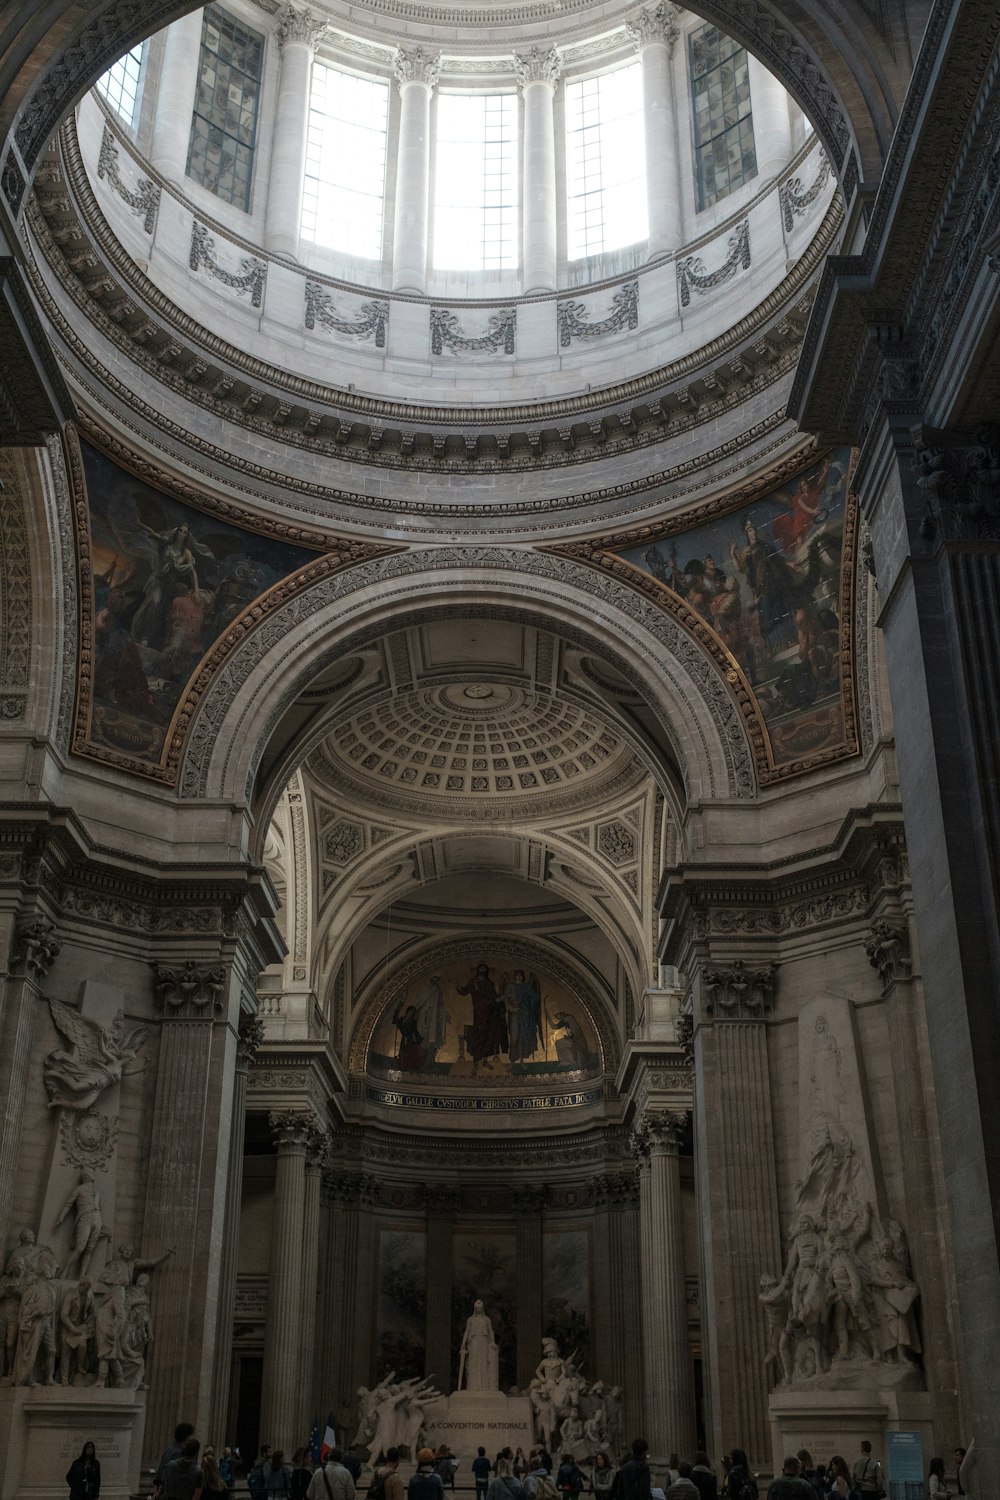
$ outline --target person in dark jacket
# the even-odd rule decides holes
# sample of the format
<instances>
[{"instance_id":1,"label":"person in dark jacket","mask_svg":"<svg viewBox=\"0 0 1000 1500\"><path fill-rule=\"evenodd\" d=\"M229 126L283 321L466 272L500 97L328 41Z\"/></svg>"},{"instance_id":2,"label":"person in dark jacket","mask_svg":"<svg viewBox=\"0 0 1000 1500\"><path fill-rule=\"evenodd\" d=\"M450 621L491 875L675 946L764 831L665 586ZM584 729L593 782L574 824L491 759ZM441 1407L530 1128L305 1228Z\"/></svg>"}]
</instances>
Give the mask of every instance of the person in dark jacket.
<instances>
[{"instance_id":1,"label":"person in dark jacket","mask_svg":"<svg viewBox=\"0 0 1000 1500\"><path fill-rule=\"evenodd\" d=\"M696 1453L690 1477L698 1489L701 1500L718 1500L718 1482L708 1454L702 1450Z\"/></svg>"},{"instance_id":2,"label":"person in dark jacket","mask_svg":"<svg viewBox=\"0 0 1000 1500\"><path fill-rule=\"evenodd\" d=\"M755 1481L751 1475L748 1457L744 1450L734 1447L731 1451L731 1462L726 1477L724 1491L727 1500L742 1500L744 1490L752 1484L756 1490Z\"/></svg>"},{"instance_id":3,"label":"person in dark jacket","mask_svg":"<svg viewBox=\"0 0 1000 1500\"><path fill-rule=\"evenodd\" d=\"M651 1477L649 1464L647 1459L648 1444L644 1439L638 1438L632 1442L632 1456L623 1464L619 1473L618 1493L617 1500L651 1500Z\"/></svg>"},{"instance_id":4,"label":"person in dark jacket","mask_svg":"<svg viewBox=\"0 0 1000 1500\"><path fill-rule=\"evenodd\" d=\"M96 1500L100 1493L101 1481L101 1473L100 1464L96 1457L95 1445L91 1440L84 1444L80 1455L71 1465L66 1475L66 1482L69 1487L70 1500Z\"/></svg>"}]
</instances>

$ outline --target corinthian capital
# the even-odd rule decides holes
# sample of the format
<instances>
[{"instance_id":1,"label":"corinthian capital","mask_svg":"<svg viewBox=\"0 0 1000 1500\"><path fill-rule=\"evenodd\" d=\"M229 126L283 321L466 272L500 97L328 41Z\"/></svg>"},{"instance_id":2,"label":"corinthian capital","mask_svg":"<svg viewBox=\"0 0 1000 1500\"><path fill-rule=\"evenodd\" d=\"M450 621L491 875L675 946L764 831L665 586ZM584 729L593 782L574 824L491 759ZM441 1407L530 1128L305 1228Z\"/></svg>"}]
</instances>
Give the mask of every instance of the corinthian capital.
<instances>
[{"instance_id":1,"label":"corinthian capital","mask_svg":"<svg viewBox=\"0 0 1000 1500\"><path fill-rule=\"evenodd\" d=\"M687 1117L684 1113L647 1111L641 1117L639 1128L647 1143L649 1151L654 1154L663 1152L675 1154L680 1150L685 1137L687 1126Z\"/></svg>"},{"instance_id":2,"label":"corinthian capital","mask_svg":"<svg viewBox=\"0 0 1000 1500\"><path fill-rule=\"evenodd\" d=\"M188 959L178 970L154 962L152 966L154 971L156 996L163 1015L168 1018L195 1019L210 1019L223 1010L227 970L221 965L204 968L198 966L194 960Z\"/></svg>"},{"instance_id":3,"label":"corinthian capital","mask_svg":"<svg viewBox=\"0 0 1000 1500\"><path fill-rule=\"evenodd\" d=\"M12 962L15 967L22 966L25 974L30 978L39 979L44 978L61 949L61 943L56 939L54 924L44 918L39 917L17 927L13 948Z\"/></svg>"},{"instance_id":4,"label":"corinthian capital","mask_svg":"<svg viewBox=\"0 0 1000 1500\"><path fill-rule=\"evenodd\" d=\"M422 82L432 89L437 85L441 64L441 54L427 55L420 47L411 53L400 47L397 53L394 69L396 79L401 91L405 84L412 82Z\"/></svg>"},{"instance_id":5,"label":"corinthian capital","mask_svg":"<svg viewBox=\"0 0 1000 1500\"><path fill-rule=\"evenodd\" d=\"M753 971L748 969L742 960L737 960L732 967L724 969L706 969L703 973L703 981L708 994L708 1006L717 1021L761 1021L770 1007L776 969L774 963Z\"/></svg>"},{"instance_id":6,"label":"corinthian capital","mask_svg":"<svg viewBox=\"0 0 1000 1500\"><path fill-rule=\"evenodd\" d=\"M669 0L660 0L657 4L645 7L626 24L626 31L637 47L657 42L666 44L672 56L680 33L679 23L680 7Z\"/></svg>"},{"instance_id":7,"label":"corinthian capital","mask_svg":"<svg viewBox=\"0 0 1000 1500\"><path fill-rule=\"evenodd\" d=\"M290 43L304 43L313 48L327 29L327 22L308 9L288 3L281 10L277 33L280 48Z\"/></svg>"},{"instance_id":8,"label":"corinthian capital","mask_svg":"<svg viewBox=\"0 0 1000 1500\"><path fill-rule=\"evenodd\" d=\"M272 1135L279 1154L288 1153L305 1155L312 1150L318 1131L318 1122L311 1111L289 1111L285 1112L274 1112L269 1115L269 1123Z\"/></svg>"},{"instance_id":9,"label":"corinthian capital","mask_svg":"<svg viewBox=\"0 0 1000 1500\"><path fill-rule=\"evenodd\" d=\"M514 70L519 84L522 89L529 83L542 82L554 87L558 80L562 64L558 53L554 47L543 53L536 47L527 55L514 54Z\"/></svg>"}]
</instances>

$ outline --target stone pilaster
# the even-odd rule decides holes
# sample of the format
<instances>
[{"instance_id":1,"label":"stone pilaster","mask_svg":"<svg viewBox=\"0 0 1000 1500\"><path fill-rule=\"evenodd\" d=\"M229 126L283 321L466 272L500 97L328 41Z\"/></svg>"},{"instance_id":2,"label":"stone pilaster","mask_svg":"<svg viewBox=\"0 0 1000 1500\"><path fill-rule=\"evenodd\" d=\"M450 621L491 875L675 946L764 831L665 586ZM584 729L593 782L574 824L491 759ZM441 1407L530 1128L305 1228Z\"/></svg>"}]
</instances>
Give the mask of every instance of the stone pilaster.
<instances>
[{"instance_id":1,"label":"stone pilaster","mask_svg":"<svg viewBox=\"0 0 1000 1500\"><path fill-rule=\"evenodd\" d=\"M211 1431L229 1431L229 1400L232 1359L232 1338L235 1309L240 1220L243 1180L243 1162L248 1078L256 1048L263 1039L263 1024L248 1011L239 1016L226 1189L226 1196L219 1284L218 1309L214 1364L212 1422Z\"/></svg>"},{"instance_id":2,"label":"stone pilaster","mask_svg":"<svg viewBox=\"0 0 1000 1500\"><path fill-rule=\"evenodd\" d=\"M53 923L39 914L20 922L14 929L6 975L0 979L0 992L3 1002L0 1014L0 1040L2 1044L0 1068L0 1245L6 1246L9 1229L15 1178L36 1014L42 1001L40 988L60 950Z\"/></svg>"},{"instance_id":3,"label":"stone pilaster","mask_svg":"<svg viewBox=\"0 0 1000 1500\"><path fill-rule=\"evenodd\" d=\"M310 1113L303 1111L270 1116L277 1149L268 1294L268 1308L261 1397L261 1430L271 1443L291 1451L300 1439L303 1422L310 1420L300 1409L302 1378L300 1339L303 1319L303 1229L306 1199L306 1161L318 1123Z\"/></svg>"},{"instance_id":4,"label":"stone pilaster","mask_svg":"<svg viewBox=\"0 0 1000 1500\"><path fill-rule=\"evenodd\" d=\"M357 1262L352 1298L352 1317L349 1322L352 1332L351 1351L351 1392L355 1391L360 1384L372 1385L374 1381L374 1355L372 1333L376 1265L375 1248L375 1208L378 1197L378 1180L369 1174L360 1174L356 1214L357 1230Z\"/></svg>"},{"instance_id":5,"label":"stone pilaster","mask_svg":"<svg viewBox=\"0 0 1000 1500\"><path fill-rule=\"evenodd\" d=\"M150 152L150 164L167 179L182 186L185 179L194 105L196 97L203 21L202 10L198 9L174 22L167 28L157 91Z\"/></svg>"},{"instance_id":6,"label":"stone pilaster","mask_svg":"<svg viewBox=\"0 0 1000 1500\"><path fill-rule=\"evenodd\" d=\"M555 151L554 98L561 65L557 51L553 48L544 53L537 50L523 56L515 56L515 66L524 101L524 128L522 162L522 273L523 293L555 290L557 283L557 217Z\"/></svg>"},{"instance_id":7,"label":"stone pilaster","mask_svg":"<svg viewBox=\"0 0 1000 1500\"><path fill-rule=\"evenodd\" d=\"M764 1322L758 1300L760 1268L781 1263L781 1248L765 1023L775 980L774 965L751 969L739 960L727 967L703 966L695 985L695 1135L700 1221L705 1272L704 1305L711 1311L703 1329L715 1452L736 1432L753 1462L770 1464L771 1448L766 1383L760 1376L766 1351Z\"/></svg>"},{"instance_id":8,"label":"stone pilaster","mask_svg":"<svg viewBox=\"0 0 1000 1500\"><path fill-rule=\"evenodd\" d=\"M352 1355L351 1340L353 1296L357 1275L357 1205L360 1189L360 1175L338 1168L328 1168L323 1176L329 1208L330 1241L324 1258L325 1268L318 1334L321 1377L320 1385L325 1401L333 1400L336 1409L353 1407L356 1385L352 1385Z\"/></svg>"},{"instance_id":9,"label":"stone pilaster","mask_svg":"<svg viewBox=\"0 0 1000 1500\"><path fill-rule=\"evenodd\" d=\"M438 78L440 57L425 55L419 48L410 54L400 48L395 69L401 100L396 172L393 253L393 290L424 291L426 275L429 229L430 134L430 111L432 94Z\"/></svg>"},{"instance_id":10,"label":"stone pilaster","mask_svg":"<svg viewBox=\"0 0 1000 1500\"><path fill-rule=\"evenodd\" d=\"M526 1390L539 1361L543 1324L543 1214L546 1198L546 1190L543 1184L524 1184L514 1188L513 1196L516 1230L517 1286L517 1385Z\"/></svg>"},{"instance_id":11,"label":"stone pilaster","mask_svg":"<svg viewBox=\"0 0 1000 1500\"><path fill-rule=\"evenodd\" d=\"M315 1392L313 1382L318 1308L317 1303L320 1249L320 1203L323 1167L327 1149L327 1135L316 1128L309 1139L305 1167L305 1179L301 1247L301 1276L302 1288L300 1354L301 1387L298 1411L311 1417L319 1393Z\"/></svg>"},{"instance_id":12,"label":"stone pilaster","mask_svg":"<svg viewBox=\"0 0 1000 1500\"><path fill-rule=\"evenodd\" d=\"M693 1383L687 1336L687 1309L679 1157L685 1126L684 1116L647 1110L640 1116L632 1142L640 1163L640 1226L644 1337L645 1429L654 1454L666 1459L671 1452L688 1453L694 1449Z\"/></svg>"},{"instance_id":13,"label":"stone pilaster","mask_svg":"<svg viewBox=\"0 0 1000 1500\"><path fill-rule=\"evenodd\" d=\"M426 1215L426 1306L425 1373L441 1391L449 1391L453 1388L454 1375L451 1369L451 1302L453 1271L453 1235L455 1215L460 1204L457 1187L445 1184L423 1184L423 1198Z\"/></svg>"},{"instance_id":14,"label":"stone pilaster","mask_svg":"<svg viewBox=\"0 0 1000 1500\"><path fill-rule=\"evenodd\" d=\"M268 179L268 191L264 233L264 247L276 255L295 258L298 254L307 140L312 68L315 45L325 29L325 23L307 8L287 3L281 12L277 33L281 54L281 60Z\"/></svg>"},{"instance_id":15,"label":"stone pilaster","mask_svg":"<svg viewBox=\"0 0 1000 1500\"><path fill-rule=\"evenodd\" d=\"M606 1274L597 1276L597 1353L593 1367L600 1370L609 1386L619 1386L623 1392L625 1430L617 1436L626 1443L629 1433L638 1433L645 1425L643 1362L641 1356L644 1341L641 1276L635 1274L641 1263L639 1212L640 1190L638 1175L632 1171L596 1179L591 1186L591 1198L596 1210L596 1264L607 1266ZM599 1247L606 1243L603 1260Z\"/></svg>"},{"instance_id":16,"label":"stone pilaster","mask_svg":"<svg viewBox=\"0 0 1000 1500\"><path fill-rule=\"evenodd\" d=\"M678 37L680 8L666 0L645 8L626 26L641 55L644 120L648 225L648 256L653 259L671 252L683 239L683 216L681 210L677 137L671 86L671 61Z\"/></svg>"}]
</instances>

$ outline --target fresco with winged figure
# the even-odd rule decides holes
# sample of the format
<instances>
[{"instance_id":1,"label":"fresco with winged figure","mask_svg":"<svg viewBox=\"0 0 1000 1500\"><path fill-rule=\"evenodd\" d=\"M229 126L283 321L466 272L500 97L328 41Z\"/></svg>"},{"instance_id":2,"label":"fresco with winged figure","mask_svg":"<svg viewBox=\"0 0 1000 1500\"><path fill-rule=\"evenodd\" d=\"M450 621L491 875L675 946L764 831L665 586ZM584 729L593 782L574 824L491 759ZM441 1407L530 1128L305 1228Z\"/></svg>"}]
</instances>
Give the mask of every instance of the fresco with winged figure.
<instances>
[{"instance_id":1,"label":"fresco with winged figure","mask_svg":"<svg viewBox=\"0 0 1000 1500\"><path fill-rule=\"evenodd\" d=\"M403 1075L488 1081L496 1079L597 1076L603 1067L600 1044L586 1010L561 979L539 967L520 967L510 954L492 953L486 945L480 955L433 964L392 994L375 1025L367 1059L369 1072L398 1080Z\"/></svg>"}]
</instances>

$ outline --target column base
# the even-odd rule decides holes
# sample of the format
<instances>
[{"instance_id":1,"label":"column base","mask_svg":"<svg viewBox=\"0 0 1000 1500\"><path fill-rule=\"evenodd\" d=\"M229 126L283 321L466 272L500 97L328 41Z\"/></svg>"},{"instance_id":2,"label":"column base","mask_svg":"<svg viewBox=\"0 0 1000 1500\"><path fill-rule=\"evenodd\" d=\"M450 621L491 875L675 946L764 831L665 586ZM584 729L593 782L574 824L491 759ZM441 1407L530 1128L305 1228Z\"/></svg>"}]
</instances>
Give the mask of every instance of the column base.
<instances>
[{"instance_id":1,"label":"column base","mask_svg":"<svg viewBox=\"0 0 1000 1500\"><path fill-rule=\"evenodd\" d=\"M27 1387L7 1386L0 1388L0 1500L66 1500L65 1474L87 1440L93 1440L101 1468L101 1500L126 1500L138 1489L145 1420L145 1391L55 1385Z\"/></svg>"},{"instance_id":2,"label":"column base","mask_svg":"<svg viewBox=\"0 0 1000 1500\"><path fill-rule=\"evenodd\" d=\"M872 1442L875 1453L885 1462L885 1434L889 1431L920 1431L927 1456L932 1452L932 1398L927 1392L859 1387L853 1390L775 1391L769 1399L773 1471L780 1474L783 1457L806 1447L817 1460L826 1461L835 1453L852 1462L864 1438Z\"/></svg>"}]
</instances>

